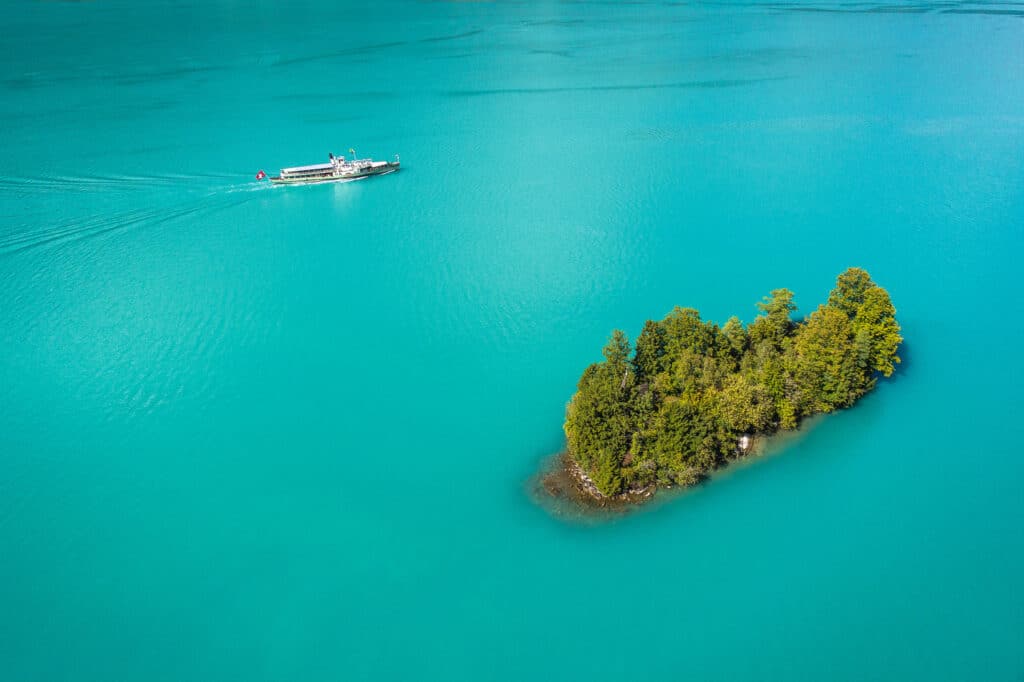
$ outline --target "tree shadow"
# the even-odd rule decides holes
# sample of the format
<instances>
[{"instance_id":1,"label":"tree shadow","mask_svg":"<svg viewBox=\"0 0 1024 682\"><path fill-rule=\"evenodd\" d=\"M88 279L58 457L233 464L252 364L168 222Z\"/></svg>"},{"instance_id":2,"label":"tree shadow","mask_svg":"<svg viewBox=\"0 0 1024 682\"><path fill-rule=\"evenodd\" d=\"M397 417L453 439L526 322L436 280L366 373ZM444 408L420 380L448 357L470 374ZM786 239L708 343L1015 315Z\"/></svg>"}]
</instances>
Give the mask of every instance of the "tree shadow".
<instances>
[{"instance_id":1,"label":"tree shadow","mask_svg":"<svg viewBox=\"0 0 1024 682\"><path fill-rule=\"evenodd\" d=\"M900 345L897 353L902 362L895 364L893 375L886 380L894 382L901 380L908 376L913 367L912 354L911 345L904 340Z\"/></svg>"}]
</instances>

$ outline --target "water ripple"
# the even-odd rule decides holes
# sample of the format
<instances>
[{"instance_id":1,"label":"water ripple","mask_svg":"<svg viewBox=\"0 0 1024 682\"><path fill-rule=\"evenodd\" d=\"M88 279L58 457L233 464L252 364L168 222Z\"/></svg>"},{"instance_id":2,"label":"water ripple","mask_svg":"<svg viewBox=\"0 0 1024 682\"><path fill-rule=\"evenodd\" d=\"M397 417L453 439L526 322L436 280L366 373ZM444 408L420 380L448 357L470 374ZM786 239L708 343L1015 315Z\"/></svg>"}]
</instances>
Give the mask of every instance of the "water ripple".
<instances>
[{"instance_id":1,"label":"water ripple","mask_svg":"<svg viewBox=\"0 0 1024 682\"><path fill-rule=\"evenodd\" d=\"M213 201L218 195L231 193L226 191L170 207L126 211L118 213L93 215L70 220L40 228L20 230L16 229L0 237L0 256L8 255L49 244L92 237L125 229L155 225L177 220L194 214L222 210L245 203L253 198L244 196L230 201Z\"/></svg>"}]
</instances>

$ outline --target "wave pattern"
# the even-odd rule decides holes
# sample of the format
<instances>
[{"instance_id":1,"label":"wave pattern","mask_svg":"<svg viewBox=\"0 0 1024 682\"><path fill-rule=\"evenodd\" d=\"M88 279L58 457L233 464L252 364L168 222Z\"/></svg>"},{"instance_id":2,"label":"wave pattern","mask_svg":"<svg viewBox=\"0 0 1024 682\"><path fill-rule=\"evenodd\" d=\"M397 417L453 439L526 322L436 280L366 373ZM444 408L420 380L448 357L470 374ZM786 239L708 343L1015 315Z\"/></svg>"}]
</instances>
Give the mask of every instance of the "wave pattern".
<instances>
[{"instance_id":1,"label":"wave pattern","mask_svg":"<svg viewBox=\"0 0 1024 682\"><path fill-rule=\"evenodd\" d=\"M190 198L170 204L156 201L157 207L112 212L86 213L50 222L44 216L49 215L49 210L38 211L29 224L22 223L0 233L0 256L13 254L24 250L67 241L88 238L116 231L161 224L199 213L225 209L249 201L253 196L238 197L237 193L267 189L266 185L244 184L223 182L234 176L208 174L202 175L107 176L103 175L79 176L0 177L0 198L6 193L18 199L37 198L51 206L62 201L65 195L93 193L107 197L123 192L151 191L164 189L186 194ZM195 189L196 182L206 180L200 191Z\"/></svg>"},{"instance_id":2,"label":"wave pattern","mask_svg":"<svg viewBox=\"0 0 1024 682\"><path fill-rule=\"evenodd\" d=\"M23 195L47 193L78 193L124 191L141 191L164 187L177 190L187 189L198 181L219 181L225 184L235 176L219 174L169 174L167 175L49 175L14 177L0 176L0 192L11 192ZM207 184L207 192L211 185Z\"/></svg>"}]
</instances>

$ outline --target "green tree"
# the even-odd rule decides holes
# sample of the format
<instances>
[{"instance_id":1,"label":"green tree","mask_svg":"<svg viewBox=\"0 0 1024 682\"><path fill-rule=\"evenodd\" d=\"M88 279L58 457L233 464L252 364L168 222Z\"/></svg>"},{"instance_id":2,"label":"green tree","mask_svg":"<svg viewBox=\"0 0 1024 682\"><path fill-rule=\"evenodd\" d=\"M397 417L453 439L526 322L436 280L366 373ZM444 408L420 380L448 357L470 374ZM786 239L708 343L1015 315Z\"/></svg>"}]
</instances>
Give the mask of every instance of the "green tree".
<instances>
[{"instance_id":1,"label":"green tree","mask_svg":"<svg viewBox=\"0 0 1024 682\"><path fill-rule=\"evenodd\" d=\"M723 326L721 330L721 334L723 342L723 347L731 358L738 362L747 350L749 343L749 336L745 327L738 317L732 316Z\"/></svg>"},{"instance_id":2,"label":"green tree","mask_svg":"<svg viewBox=\"0 0 1024 682\"><path fill-rule=\"evenodd\" d=\"M791 315L796 309L793 292L784 288L774 290L757 305L761 313L750 327L749 333L751 345L755 345L767 340L780 348L783 340L790 334L794 326Z\"/></svg>"},{"instance_id":3,"label":"green tree","mask_svg":"<svg viewBox=\"0 0 1024 682\"><path fill-rule=\"evenodd\" d=\"M665 353L665 330L661 323L648 320L637 340L634 364L637 374L644 380L649 380L666 368L663 360Z\"/></svg>"},{"instance_id":4,"label":"green tree","mask_svg":"<svg viewBox=\"0 0 1024 682\"><path fill-rule=\"evenodd\" d=\"M591 473L591 479L600 492L608 497L620 493L622 488L621 465L615 453L606 449L602 449L597 454L595 464Z\"/></svg>"},{"instance_id":5,"label":"green tree","mask_svg":"<svg viewBox=\"0 0 1024 682\"><path fill-rule=\"evenodd\" d=\"M900 326L895 318L895 309L887 292L879 286L872 286L865 291L853 319L853 327L859 339L864 338L860 343L862 348L866 348L869 367L887 377L893 375L894 365L901 362L897 352L902 339Z\"/></svg>"},{"instance_id":6,"label":"green tree","mask_svg":"<svg viewBox=\"0 0 1024 682\"><path fill-rule=\"evenodd\" d=\"M616 329L603 350L606 365L613 375L620 375L624 372L628 371L630 367L629 359L630 351L630 344L628 338L624 332Z\"/></svg>"},{"instance_id":7,"label":"green tree","mask_svg":"<svg viewBox=\"0 0 1024 682\"><path fill-rule=\"evenodd\" d=\"M864 301L867 290L875 285L866 271L857 267L851 267L838 276L835 287L829 295L828 305L841 311L851 318L856 314L859 307Z\"/></svg>"},{"instance_id":8,"label":"green tree","mask_svg":"<svg viewBox=\"0 0 1024 682\"><path fill-rule=\"evenodd\" d=\"M717 330L714 324L706 324L701 320L699 312L695 309L677 307L664 319L663 324L665 331L665 342L669 366L684 351L688 350L703 355L714 348Z\"/></svg>"},{"instance_id":9,"label":"green tree","mask_svg":"<svg viewBox=\"0 0 1024 682\"><path fill-rule=\"evenodd\" d=\"M633 377L629 360L630 348L628 339L622 331L616 329L604 349L604 362L591 365L582 376L575 394L567 407L565 429L570 454L594 478L599 470L603 472L599 479L593 478L603 493L616 481L620 481L621 462L630 444L634 427L634 420L631 413L632 383Z\"/></svg>"},{"instance_id":10,"label":"green tree","mask_svg":"<svg viewBox=\"0 0 1024 682\"><path fill-rule=\"evenodd\" d=\"M731 431L738 433L763 432L769 430L775 419L775 404L771 395L763 385L753 382L743 374L732 374L725 382L719 395L719 411L724 422Z\"/></svg>"},{"instance_id":11,"label":"green tree","mask_svg":"<svg viewBox=\"0 0 1024 682\"><path fill-rule=\"evenodd\" d=\"M660 468L666 471L673 480L689 476L695 472L702 473L714 469L724 458L724 430L718 416L716 398L712 395L665 401L655 420L655 438L653 446L656 460Z\"/></svg>"},{"instance_id":12,"label":"green tree","mask_svg":"<svg viewBox=\"0 0 1024 682\"><path fill-rule=\"evenodd\" d=\"M862 393L863 381L863 372L858 368L855 350L855 333L850 320L841 310L824 304L811 314L806 323L797 333L794 344L796 358L795 379L802 390L804 409L807 413L826 412L851 404Z\"/></svg>"}]
</instances>

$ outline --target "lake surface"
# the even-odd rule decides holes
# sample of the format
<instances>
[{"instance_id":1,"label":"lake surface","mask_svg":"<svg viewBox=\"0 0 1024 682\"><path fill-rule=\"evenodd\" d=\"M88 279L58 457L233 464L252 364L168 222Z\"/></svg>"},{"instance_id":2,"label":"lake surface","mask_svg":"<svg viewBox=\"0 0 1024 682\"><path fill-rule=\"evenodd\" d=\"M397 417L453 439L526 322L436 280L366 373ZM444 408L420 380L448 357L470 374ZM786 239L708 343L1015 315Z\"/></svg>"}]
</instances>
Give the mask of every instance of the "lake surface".
<instances>
[{"instance_id":1,"label":"lake surface","mask_svg":"<svg viewBox=\"0 0 1024 682\"><path fill-rule=\"evenodd\" d=\"M0 64L0 673L4 680L412 680L551 679L1020 680L1024 674L1024 453L1021 449L1024 207L1024 3L785 4L330 2L154 3L13 3L5 9ZM531 476L562 444L563 407L614 327L634 334L677 304L699 308L707 319L753 318L761 295L789 286L804 315L825 299L838 272L862 265L892 294L907 339L901 371L853 409L820 421L778 455L735 470L675 501L600 524L555 517L531 498ZM379 158L401 154L401 173L356 183L275 189L252 179L257 170L317 162L350 149Z\"/></svg>"}]
</instances>

